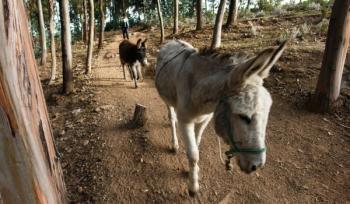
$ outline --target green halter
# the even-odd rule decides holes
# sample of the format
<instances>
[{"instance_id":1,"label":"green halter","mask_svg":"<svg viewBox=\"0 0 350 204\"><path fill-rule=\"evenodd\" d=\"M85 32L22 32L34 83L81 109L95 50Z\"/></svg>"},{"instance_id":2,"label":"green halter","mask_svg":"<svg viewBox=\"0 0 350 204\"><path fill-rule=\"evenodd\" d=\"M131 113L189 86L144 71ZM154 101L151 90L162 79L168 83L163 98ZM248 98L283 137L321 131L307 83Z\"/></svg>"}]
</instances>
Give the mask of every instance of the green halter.
<instances>
[{"instance_id":1,"label":"green halter","mask_svg":"<svg viewBox=\"0 0 350 204\"><path fill-rule=\"evenodd\" d=\"M224 153L230 158L231 158L235 156L235 155L239 153L252 154L260 154L264 152L266 152L267 147L259 148L244 148L238 147L235 141L234 140L233 128L232 128L230 123L229 116L226 114L225 120L226 122L225 126L229 127L228 133L228 137L230 144L231 148L227 151ZM227 103L228 96L224 96L220 101L220 102L224 102Z\"/></svg>"}]
</instances>

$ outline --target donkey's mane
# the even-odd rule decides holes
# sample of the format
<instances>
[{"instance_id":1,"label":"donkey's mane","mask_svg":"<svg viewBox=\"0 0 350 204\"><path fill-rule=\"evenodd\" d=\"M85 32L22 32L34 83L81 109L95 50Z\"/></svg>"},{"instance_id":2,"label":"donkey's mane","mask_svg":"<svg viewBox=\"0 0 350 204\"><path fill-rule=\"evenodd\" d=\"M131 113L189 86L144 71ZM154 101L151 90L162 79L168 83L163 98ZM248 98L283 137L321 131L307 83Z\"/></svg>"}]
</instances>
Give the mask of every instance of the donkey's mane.
<instances>
[{"instance_id":1,"label":"donkey's mane","mask_svg":"<svg viewBox=\"0 0 350 204\"><path fill-rule=\"evenodd\" d=\"M220 64L230 65L234 65L240 63L241 63L249 59L251 56L243 52L223 53L221 53L218 49L214 49L207 47L203 47L205 48L201 48L198 53L200 56L207 57Z\"/></svg>"}]
</instances>

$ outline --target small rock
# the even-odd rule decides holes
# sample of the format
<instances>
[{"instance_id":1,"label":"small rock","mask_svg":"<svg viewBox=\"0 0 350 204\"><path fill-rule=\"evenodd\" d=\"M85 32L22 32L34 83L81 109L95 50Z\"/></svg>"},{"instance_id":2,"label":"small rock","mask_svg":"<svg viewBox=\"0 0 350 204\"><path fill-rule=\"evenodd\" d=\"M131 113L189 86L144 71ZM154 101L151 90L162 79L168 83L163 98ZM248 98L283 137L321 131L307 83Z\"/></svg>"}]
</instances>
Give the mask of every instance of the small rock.
<instances>
[{"instance_id":1,"label":"small rock","mask_svg":"<svg viewBox=\"0 0 350 204\"><path fill-rule=\"evenodd\" d=\"M89 140L84 140L83 143L84 147L85 146L89 144Z\"/></svg>"},{"instance_id":2,"label":"small rock","mask_svg":"<svg viewBox=\"0 0 350 204\"><path fill-rule=\"evenodd\" d=\"M78 188L78 192L81 193L83 192L83 189L80 185Z\"/></svg>"},{"instance_id":3,"label":"small rock","mask_svg":"<svg viewBox=\"0 0 350 204\"><path fill-rule=\"evenodd\" d=\"M62 130L59 132L59 136L61 136L65 135L65 130Z\"/></svg>"},{"instance_id":4,"label":"small rock","mask_svg":"<svg viewBox=\"0 0 350 204\"><path fill-rule=\"evenodd\" d=\"M76 109L72 111L72 114L76 116L77 115L82 111L80 108L78 109Z\"/></svg>"},{"instance_id":5,"label":"small rock","mask_svg":"<svg viewBox=\"0 0 350 204\"><path fill-rule=\"evenodd\" d=\"M101 111L101 109L102 108L98 107L95 109L95 113L96 111L97 113Z\"/></svg>"},{"instance_id":6,"label":"small rock","mask_svg":"<svg viewBox=\"0 0 350 204\"><path fill-rule=\"evenodd\" d=\"M107 110L112 109L115 107L112 105L104 105L102 106L99 107L103 110Z\"/></svg>"}]
</instances>

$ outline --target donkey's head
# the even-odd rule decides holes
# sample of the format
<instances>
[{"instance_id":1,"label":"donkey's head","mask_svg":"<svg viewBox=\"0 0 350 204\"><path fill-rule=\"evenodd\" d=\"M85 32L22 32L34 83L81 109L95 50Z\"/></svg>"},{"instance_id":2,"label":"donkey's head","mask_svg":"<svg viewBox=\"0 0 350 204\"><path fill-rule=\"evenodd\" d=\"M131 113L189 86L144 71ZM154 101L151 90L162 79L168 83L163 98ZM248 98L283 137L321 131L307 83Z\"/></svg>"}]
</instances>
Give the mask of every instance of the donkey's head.
<instances>
[{"instance_id":1,"label":"donkey's head","mask_svg":"<svg viewBox=\"0 0 350 204\"><path fill-rule=\"evenodd\" d=\"M136 56L137 60L143 65L141 66L147 66L148 64L147 60L146 55L147 46L146 45L147 39L145 39L142 43L142 39L139 39L137 42L136 47L137 45L137 49Z\"/></svg>"},{"instance_id":2,"label":"donkey's head","mask_svg":"<svg viewBox=\"0 0 350 204\"><path fill-rule=\"evenodd\" d=\"M238 65L230 72L230 76L227 82L230 91L220 101L215 112L215 130L231 147L227 154L230 156L238 155L238 162L240 167L244 172L249 173L264 165L266 160L266 153L265 134L270 108L272 104L272 100L270 94L263 86L263 81L268 75L271 68L281 55L285 47L285 42L276 49L267 49L263 51L255 57Z\"/></svg>"}]
</instances>

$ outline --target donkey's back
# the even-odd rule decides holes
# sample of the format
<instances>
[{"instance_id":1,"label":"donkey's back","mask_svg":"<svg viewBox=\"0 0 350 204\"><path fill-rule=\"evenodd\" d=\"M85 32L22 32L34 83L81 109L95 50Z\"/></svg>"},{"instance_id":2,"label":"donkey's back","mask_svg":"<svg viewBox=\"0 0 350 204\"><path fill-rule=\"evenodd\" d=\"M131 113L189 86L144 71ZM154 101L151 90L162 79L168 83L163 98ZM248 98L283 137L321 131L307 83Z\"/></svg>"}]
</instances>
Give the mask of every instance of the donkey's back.
<instances>
[{"instance_id":1,"label":"donkey's back","mask_svg":"<svg viewBox=\"0 0 350 204\"><path fill-rule=\"evenodd\" d=\"M168 104L172 106L176 106L177 100L177 91L186 79L186 77L181 74L182 69L187 58L192 54L197 51L193 46L186 42L179 40L174 40L169 42L161 48L157 58L156 73L155 83L158 91L163 100Z\"/></svg>"}]
</instances>

